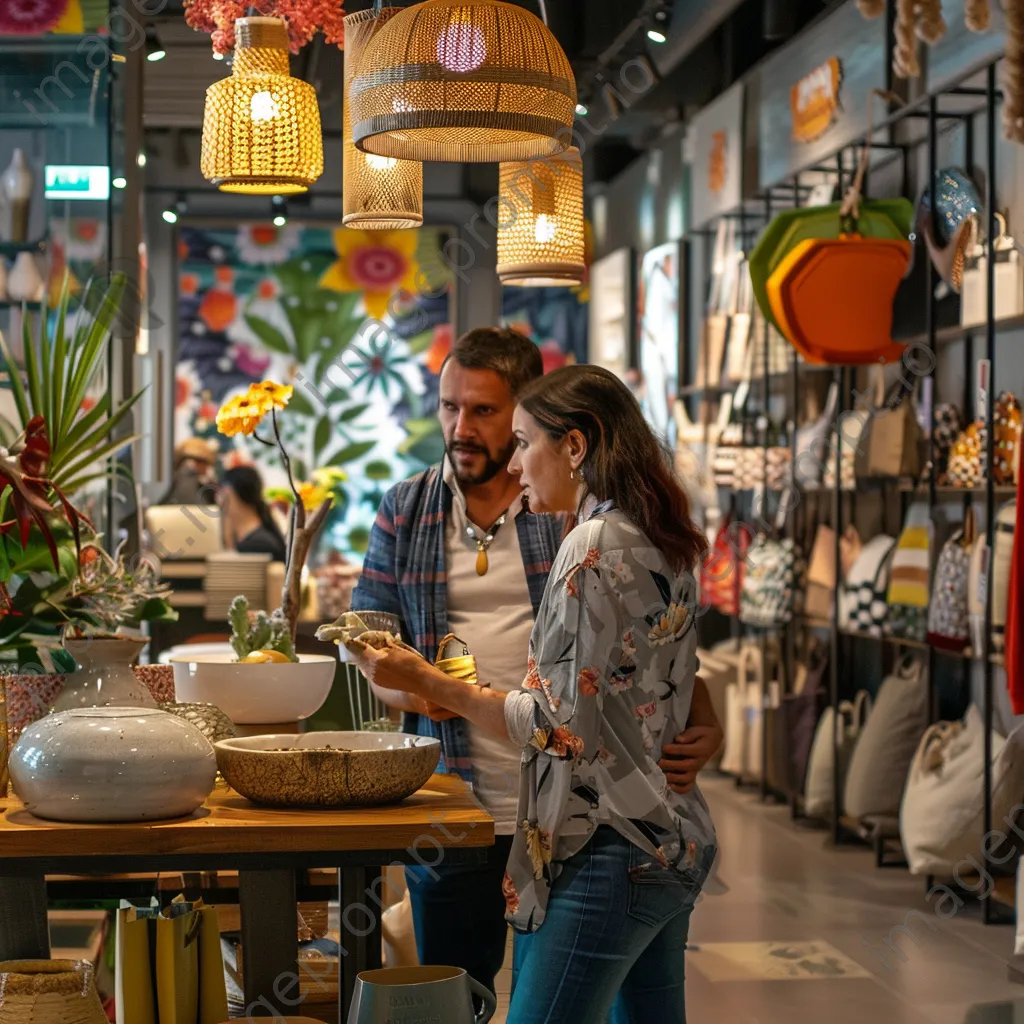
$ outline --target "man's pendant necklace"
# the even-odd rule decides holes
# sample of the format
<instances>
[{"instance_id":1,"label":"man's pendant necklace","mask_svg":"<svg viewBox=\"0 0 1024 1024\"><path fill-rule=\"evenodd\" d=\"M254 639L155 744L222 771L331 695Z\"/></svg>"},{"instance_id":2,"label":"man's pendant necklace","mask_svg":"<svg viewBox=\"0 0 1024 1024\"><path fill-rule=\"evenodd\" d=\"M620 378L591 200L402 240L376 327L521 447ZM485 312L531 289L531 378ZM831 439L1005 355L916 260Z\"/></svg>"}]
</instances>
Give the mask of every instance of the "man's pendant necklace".
<instances>
[{"instance_id":1,"label":"man's pendant necklace","mask_svg":"<svg viewBox=\"0 0 1024 1024\"><path fill-rule=\"evenodd\" d=\"M489 567L487 551L493 541L498 530L506 521L508 510L506 510L493 525L486 535L481 537L472 523L467 522L466 532L469 537L477 545L476 572L479 577L485 575Z\"/></svg>"}]
</instances>

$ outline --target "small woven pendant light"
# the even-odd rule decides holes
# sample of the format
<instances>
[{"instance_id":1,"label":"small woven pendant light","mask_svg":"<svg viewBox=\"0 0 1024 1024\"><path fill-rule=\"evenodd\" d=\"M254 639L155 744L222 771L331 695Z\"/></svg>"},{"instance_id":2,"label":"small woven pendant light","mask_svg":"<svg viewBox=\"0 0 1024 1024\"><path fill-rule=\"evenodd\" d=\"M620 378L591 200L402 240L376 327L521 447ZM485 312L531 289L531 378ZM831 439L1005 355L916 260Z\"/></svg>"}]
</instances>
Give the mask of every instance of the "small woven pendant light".
<instances>
[{"instance_id":1,"label":"small woven pendant light","mask_svg":"<svg viewBox=\"0 0 1024 1024\"><path fill-rule=\"evenodd\" d=\"M283 194L304 192L323 173L323 147L319 111L314 87L290 76L288 38L284 21L275 18L251 17L236 21L236 46L231 76L208 87L201 150L201 169L204 176L225 192Z\"/></svg>"},{"instance_id":2,"label":"small woven pendant light","mask_svg":"<svg viewBox=\"0 0 1024 1024\"><path fill-rule=\"evenodd\" d=\"M361 56L370 40L399 9L388 7L378 12L366 10L345 17L345 62L343 204L343 225L369 230L388 230L417 227L422 224L423 186L422 163L364 153L357 149L353 141L349 94L351 83L357 72Z\"/></svg>"},{"instance_id":3,"label":"small woven pendant light","mask_svg":"<svg viewBox=\"0 0 1024 1024\"><path fill-rule=\"evenodd\" d=\"M585 243L582 160L578 148L571 147L564 152L543 160L501 163L500 168L497 243L497 273L502 284L524 286L571 286L581 282L585 273Z\"/></svg>"},{"instance_id":4,"label":"small woven pendant light","mask_svg":"<svg viewBox=\"0 0 1024 1024\"><path fill-rule=\"evenodd\" d=\"M350 90L354 142L363 151L387 157L425 161L492 162L526 160L563 151L571 136L576 102L575 81L568 60L553 34L536 16L519 6L497 0L428 0L402 10L387 22L366 48Z\"/></svg>"}]
</instances>

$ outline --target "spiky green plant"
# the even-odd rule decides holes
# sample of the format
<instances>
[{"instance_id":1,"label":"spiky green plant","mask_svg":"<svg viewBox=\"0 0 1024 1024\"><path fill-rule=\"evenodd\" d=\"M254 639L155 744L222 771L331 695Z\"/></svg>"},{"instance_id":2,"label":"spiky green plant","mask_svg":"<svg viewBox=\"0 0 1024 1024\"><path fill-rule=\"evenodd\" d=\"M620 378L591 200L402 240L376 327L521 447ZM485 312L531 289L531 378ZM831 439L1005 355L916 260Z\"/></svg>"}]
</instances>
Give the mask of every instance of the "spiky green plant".
<instances>
[{"instance_id":1,"label":"spiky green plant","mask_svg":"<svg viewBox=\"0 0 1024 1024\"><path fill-rule=\"evenodd\" d=\"M293 661L297 661L288 621L279 610L270 615L264 611L250 612L248 600L243 594L234 598L229 608L229 622L232 628L231 643L237 657L240 661L253 651L266 650L278 651Z\"/></svg>"},{"instance_id":2,"label":"spiky green plant","mask_svg":"<svg viewBox=\"0 0 1024 1024\"><path fill-rule=\"evenodd\" d=\"M24 369L20 371L1 333L0 350L9 372L11 387L23 430L36 414L45 418L50 445L50 480L69 496L89 483L109 475L108 461L120 449L141 435L114 437L143 392L139 392L116 405L107 390L88 411L81 411L89 390L104 366L113 323L120 310L126 287L125 274L114 274L106 285L91 281L84 291L72 327L68 315L71 298L66 276L54 319L41 315L38 335L33 338L29 316L23 319Z\"/></svg>"}]
</instances>

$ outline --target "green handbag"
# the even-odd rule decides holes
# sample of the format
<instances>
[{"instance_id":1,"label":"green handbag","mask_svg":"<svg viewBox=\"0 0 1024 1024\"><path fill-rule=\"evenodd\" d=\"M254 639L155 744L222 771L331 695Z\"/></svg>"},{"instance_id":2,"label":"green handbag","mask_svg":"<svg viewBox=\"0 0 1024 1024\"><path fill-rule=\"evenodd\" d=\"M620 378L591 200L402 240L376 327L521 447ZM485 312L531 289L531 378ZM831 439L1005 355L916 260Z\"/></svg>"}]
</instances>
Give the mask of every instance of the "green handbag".
<instances>
[{"instance_id":1,"label":"green handbag","mask_svg":"<svg viewBox=\"0 0 1024 1024\"><path fill-rule=\"evenodd\" d=\"M834 239L853 230L867 238L906 240L911 232L914 215L913 205L905 198L860 200L859 215L854 222L840 217L841 201L824 206L797 208L780 213L767 226L749 258L749 270L755 298L764 315L778 328L767 293L767 282L778 265L795 246L806 239Z\"/></svg>"}]
</instances>

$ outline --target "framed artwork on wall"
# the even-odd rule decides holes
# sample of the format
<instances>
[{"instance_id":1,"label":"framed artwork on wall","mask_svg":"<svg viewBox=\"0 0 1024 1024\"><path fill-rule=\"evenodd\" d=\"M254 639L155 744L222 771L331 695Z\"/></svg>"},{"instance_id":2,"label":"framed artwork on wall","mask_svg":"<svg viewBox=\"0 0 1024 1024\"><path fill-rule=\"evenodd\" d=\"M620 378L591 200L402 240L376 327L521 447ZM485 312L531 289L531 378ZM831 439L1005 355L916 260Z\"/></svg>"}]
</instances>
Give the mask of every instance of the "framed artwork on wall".
<instances>
[{"instance_id":1,"label":"framed artwork on wall","mask_svg":"<svg viewBox=\"0 0 1024 1024\"><path fill-rule=\"evenodd\" d=\"M632 248L623 247L594 262L590 268L591 282L591 299L589 313L590 362L605 367L625 381L632 362L633 346L633 296L635 288L635 258Z\"/></svg>"},{"instance_id":2,"label":"framed artwork on wall","mask_svg":"<svg viewBox=\"0 0 1024 1024\"><path fill-rule=\"evenodd\" d=\"M637 298L638 324L637 359L638 379L636 383L639 399L650 424L669 445L675 444L673 404L678 394L680 379L681 340L684 317L681 283L684 279L682 271L683 248L680 242L670 242L649 250L641 258Z\"/></svg>"}]
</instances>

